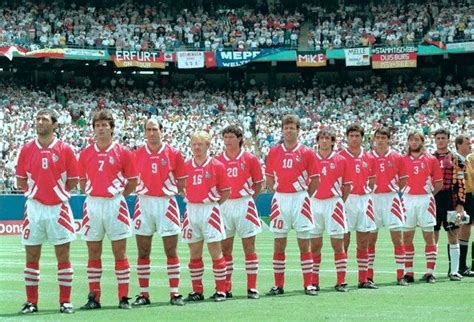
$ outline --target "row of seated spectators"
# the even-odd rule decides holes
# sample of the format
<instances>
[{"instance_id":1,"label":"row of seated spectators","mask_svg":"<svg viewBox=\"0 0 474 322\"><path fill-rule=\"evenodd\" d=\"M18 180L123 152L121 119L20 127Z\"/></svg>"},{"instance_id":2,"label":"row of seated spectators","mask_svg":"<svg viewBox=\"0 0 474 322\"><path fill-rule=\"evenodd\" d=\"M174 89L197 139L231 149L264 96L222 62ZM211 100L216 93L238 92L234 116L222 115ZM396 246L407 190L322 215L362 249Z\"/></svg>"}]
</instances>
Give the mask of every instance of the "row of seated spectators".
<instances>
[{"instance_id":1,"label":"row of seated spectators","mask_svg":"<svg viewBox=\"0 0 474 322\"><path fill-rule=\"evenodd\" d=\"M169 15L167 6L158 2L154 6L139 4L129 1L120 1L112 6L102 8L91 6L77 6L73 3L67 4L58 1L45 4L37 5L30 2L20 3L15 7L0 9L0 43L18 44L32 48L43 47L64 47L111 48L131 50L171 50L185 48L197 48L209 50L228 49L252 49L274 47L297 47L300 26L304 18L298 11L290 13L286 11L269 14L263 14L247 8L233 9L219 9L212 12L205 12L199 8L192 11L184 9L174 16Z\"/></svg>"},{"instance_id":2,"label":"row of seated spectators","mask_svg":"<svg viewBox=\"0 0 474 322\"><path fill-rule=\"evenodd\" d=\"M456 2L448 1L430 1L423 3L414 2L410 3L398 2L399 3L373 5L369 4L362 6L353 5L347 6L342 5L334 12L327 11L322 8L311 5L305 5L303 11L313 25L307 38L309 46L317 50L321 49L366 46L383 45L390 46L411 45L422 42L428 43L435 42L449 43L474 40L474 4L466 0Z\"/></svg>"}]
</instances>

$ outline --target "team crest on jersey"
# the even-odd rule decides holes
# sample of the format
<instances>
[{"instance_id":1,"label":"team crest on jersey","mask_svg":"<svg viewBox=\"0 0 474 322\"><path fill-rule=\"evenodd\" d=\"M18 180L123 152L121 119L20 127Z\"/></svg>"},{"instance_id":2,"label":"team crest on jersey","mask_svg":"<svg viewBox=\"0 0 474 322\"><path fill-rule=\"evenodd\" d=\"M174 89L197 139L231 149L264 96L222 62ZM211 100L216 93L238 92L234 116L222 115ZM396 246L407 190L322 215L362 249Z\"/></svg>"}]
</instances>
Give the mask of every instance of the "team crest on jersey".
<instances>
[{"instance_id":1,"label":"team crest on jersey","mask_svg":"<svg viewBox=\"0 0 474 322\"><path fill-rule=\"evenodd\" d=\"M297 155L295 159L296 159L297 162L301 162L301 159L299 155Z\"/></svg>"},{"instance_id":2,"label":"team crest on jersey","mask_svg":"<svg viewBox=\"0 0 474 322\"><path fill-rule=\"evenodd\" d=\"M368 164L364 161L363 160L362 164L364 168L368 168Z\"/></svg>"},{"instance_id":3,"label":"team crest on jersey","mask_svg":"<svg viewBox=\"0 0 474 322\"><path fill-rule=\"evenodd\" d=\"M390 161L387 162L389 168L392 168L393 166L392 162Z\"/></svg>"},{"instance_id":4,"label":"team crest on jersey","mask_svg":"<svg viewBox=\"0 0 474 322\"><path fill-rule=\"evenodd\" d=\"M423 169L427 168L426 167L425 163L421 163L421 168Z\"/></svg>"},{"instance_id":5,"label":"team crest on jersey","mask_svg":"<svg viewBox=\"0 0 474 322\"><path fill-rule=\"evenodd\" d=\"M205 178L208 179L211 177L211 174L208 172L205 173Z\"/></svg>"},{"instance_id":6,"label":"team crest on jersey","mask_svg":"<svg viewBox=\"0 0 474 322\"><path fill-rule=\"evenodd\" d=\"M245 165L246 164L242 163L240 165L241 170L244 170L245 169Z\"/></svg>"},{"instance_id":7,"label":"team crest on jersey","mask_svg":"<svg viewBox=\"0 0 474 322\"><path fill-rule=\"evenodd\" d=\"M114 157L110 156L109 159L109 163L113 165L115 162L115 161Z\"/></svg>"},{"instance_id":8,"label":"team crest on jersey","mask_svg":"<svg viewBox=\"0 0 474 322\"><path fill-rule=\"evenodd\" d=\"M161 162L162 166L166 166L167 164L167 160L166 159L162 159Z\"/></svg>"},{"instance_id":9,"label":"team crest on jersey","mask_svg":"<svg viewBox=\"0 0 474 322\"><path fill-rule=\"evenodd\" d=\"M334 163L330 163L330 169L333 170L335 169L335 164Z\"/></svg>"},{"instance_id":10,"label":"team crest on jersey","mask_svg":"<svg viewBox=\"0 0 474 322\"><path fill-rule=\"evenodd\" d=\"M54 162L57 162L59 159L58 155L54 153L53 152L52 158Z\"/></svg>"}]
</instances>

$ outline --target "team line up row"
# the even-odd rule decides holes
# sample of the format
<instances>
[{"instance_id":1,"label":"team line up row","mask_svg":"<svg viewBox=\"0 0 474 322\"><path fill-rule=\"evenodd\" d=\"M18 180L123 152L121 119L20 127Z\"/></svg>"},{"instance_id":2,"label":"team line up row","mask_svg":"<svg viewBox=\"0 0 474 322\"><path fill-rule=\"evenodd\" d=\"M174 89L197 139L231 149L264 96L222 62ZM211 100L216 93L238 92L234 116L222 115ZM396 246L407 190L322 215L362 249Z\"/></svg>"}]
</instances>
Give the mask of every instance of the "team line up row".
<instances>
[{"instance_id":1,"label":"team line up row","mask_svg":"<svg viewBox=\"0 0 474 322\"><path fill-rule=\"evenodd\" d=\"M17 185L25 191L26 200L22 239L26 252L25 280L27 300L20 313L37 313L41 244L47 241L55 246L58 263L59 299L61 313L74 313L70 300L73 272L69 256L69 245L75 238L68 191L79 185L87 195L83 208L82 237L87 243L88 251L87 273L89 285L88 301L81 309L100 309L102 262L102 242L106 234L111 241L118 287L119 309L149 304L150 250L154 232L163 237L170 288L170 303L175 305L204 300L202 251L206 242L212 260L216 291L212 297L217 303L232 297L233 241L235 234L242 238L245 255L248 297L254 299L260 297L257 287L258 259L255 248L255 237L262 229L254 200L264 185L264 176L257 157L242 149L243 131L236 125L227 126L222 133L226 151L214 158L209 156L210 134L205 131L196 131L191 138L192 159L185 161L180 152L162 141L161 124L155 119L147 120L145 126L145 144L133 153L121 145L113 142L114 118L108 110L99 110L94 114L92 124L96 142L82 150L77 160L70 146L58 140L54 135L57 119L55 110L42 110L37 113L35 126L37 137L22 147L16 169ZM435 156L424 152L424 136L420 131L408 135L408 154L403 156L390 149L390 131L382 127L375 132L375 150L367 153L361 147L365 129L355 123L346 129L348 148L337 152L333 150L337 138L330 128L323 129L317 134L318 152L314 151L298 142L300 122L296 115L285 115L282 119L283 142L272 148L267 157L265 169L266 185L275 192L271 203L270 228L274 236L273 264L275 284L266 295L276 296L284 293L287 234L293 228L296 232L303 276L303 288L306 295L318 295L323 231L327 231L331 239L337 276L335 289L340 292L348 292L346 280L347 256L351 232L356 231L359 288L376 289L373 267L377 229L384 226L390 229L394 248L397 284L405 286L414 281L413 263L414 253L413 237L417 226L421 228L425 242L426 272L422 279L433 284L440 225L448 232L450 256L450 280L457 281L474 274L462 263L458 241L458 229L467 211L472 214L472 185L474 157L470 153L470 138L458 135L455 142L458 151L454 154L448 151L449 132L443 129L435 133L437 149ZM137 269L140 293L132 304L128 301L130 266L126 252L126 240L133 232L136 236L138 250ZM190 250L189 268L193 291L184 299L178 291L181 267L177 251L179 234ZM182 224L176 201L176 194L183 194L188 205ZM135 191L137 198L131 222L125 197Z\"/></svg>"}]
</instances>

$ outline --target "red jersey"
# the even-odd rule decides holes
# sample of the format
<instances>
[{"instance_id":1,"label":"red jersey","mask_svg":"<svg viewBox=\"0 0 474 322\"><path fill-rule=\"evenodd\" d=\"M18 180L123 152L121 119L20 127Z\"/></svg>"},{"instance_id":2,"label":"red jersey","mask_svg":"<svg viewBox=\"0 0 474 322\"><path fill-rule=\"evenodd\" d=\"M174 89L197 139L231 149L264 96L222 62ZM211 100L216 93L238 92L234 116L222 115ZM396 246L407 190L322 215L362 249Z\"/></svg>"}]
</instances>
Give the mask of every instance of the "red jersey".
<instances>
[{"instance_id":1,"label":"red jersey","mask_svg":"<svg viewBox=\"0 0 474 322\"><path fill-rule=\"evenodd\" d=\"M283 193L292 193L307 190L310 179L319 176L316 164L316 157L313 151L299 142L294 149L288 150L283 144L279 144L271 149L266 161L266 175L275 177L275 191Z\"/></svg>"},{"instance_id":2,"label":"red jersey","mask_svg":"<svg viewBox=\"0 0 474 322\"><path fill-rule=\"evenodd\" d=\"M182 153L166 144L162 144L158 151L154 153L149 149L148 145L144 145L134 152L135 162L139 176L139 182L137 188L137 194L141 195L156 196L160 197L167 196L173 196L178 194L177 179L181 179L186 177L184 159Z\"/></svg>"},{"instance_id":3,"label":"red jersey","mask_svg":"<svg viewBox=\"0 0 474 322\"><path fill-rule=\"evenodd\" d=\"M123 192L126 184L126 180L138 178L138 174L134 164L133 154L128 149L121 145L114 142L105 150L100 150L96 144L91 145L85 149L80 153L79 164L79 169L80 179L87 180L85 193L91 196L98 197L113 197Z\"/></svg>"},{"instance_id":4,"label":"red jersey","mask_svg":"<svg viewBox=\"0 0 474 322\"><path fill-rule=\"evenodd\" d=\"M20 153L16 169L16 176L19 178L27 179L27 186L24 187L25 193L25 197L36 200L46 205L56 205L68 200L70 196L66 189L66 181L69 179L78 179L78 174L77 161L72 148L68 145L55 138L50 145L43 148L37 139L32 140L23 146Z\"/></svg>"},{"instance_id":5,"label":"red jersey","mask_svg":"<svg viewBox=\"0 0 474 322\"><path fill-rule=\"evenodd\" d=\"M241 150L239 154L234 158L230 158L225 151L216 158L225 165L228 180L231 186L231 193L229 199L235 199L247 196L252 196L255 192L253 189L253 184L263 182L263 174L257 157L250 153L243 150Z\"/></svg>"},{"instance_id":6,"label":"red jersey","mask_svg":"<svg viewBox=\"0 0 474 322\"><path fill-rule=\"evenodd\" d=\"M375 165L375 175L376 175L374 191L376 193L381 193L396 192L400 191L399 183L399 179L407 177L407 173L404 173L402 162L402 156L395 151L390 149L383 155L378 155L376 151L372 151L371 154L374 159Z\"/></svg>"},{"instance_id":7,"label":"red jersey","mask_svg":"<svg viewBox=\"0 0 474 322\"><path fill-rule=\"evenodd\" d=\"M403 192L413 195L428 194L432 193L434 189L433 184L435 182L443 181L442 173L439 161L435 157L425 153L424 153L417 157L409 155L403 157L403 166L408 176L407 180L407 184Z\"/></svg>"},{"instance_id":8,"label":"red jersey","mask_svg":"<svg viewBox=\"0 0 474 322\"><path fill-rule=\"evenodd\" d=\"M337 196L342 197L342 184L351 184L351 180L349 176L348 165L345 158L333 151L327 158L322 157L319 153L316 153L316 158L317 168L320 169L320 180L319 185L314 197L318 199L328 199Z\"/></svg>"},{"instance_id":9,"label":"red jersey","mask_svg":"<svg viewBox=\"0 0 474 322\"><path fill-rule=\"evenodd\" d=\"M363 195L371 193L371 190L369 186L369 179L375 177L374 160L369 153L365 152L362 148L359 155L355 156L349 150L343 149L338 153L342 156L347 160L348 164L349 177L352 182L352 186L350 194L359 195Z\"/></svg>"},{"instance_id":10,"label":"red jersey","mask_svg":"<svg viewBox=\"0 0 474 322\"><path fill-rule=\"evenodd\" d=\"M230 183L228 181L225 166L216 159L209 157L200 167L193 158L187 161L185 165L186 175L187 176L185 185L186 189L185 193L187 201L193 203L210 203L217 202L221 197L221 192L227 190L231 189Z\"/></svg>"}]
</instances>

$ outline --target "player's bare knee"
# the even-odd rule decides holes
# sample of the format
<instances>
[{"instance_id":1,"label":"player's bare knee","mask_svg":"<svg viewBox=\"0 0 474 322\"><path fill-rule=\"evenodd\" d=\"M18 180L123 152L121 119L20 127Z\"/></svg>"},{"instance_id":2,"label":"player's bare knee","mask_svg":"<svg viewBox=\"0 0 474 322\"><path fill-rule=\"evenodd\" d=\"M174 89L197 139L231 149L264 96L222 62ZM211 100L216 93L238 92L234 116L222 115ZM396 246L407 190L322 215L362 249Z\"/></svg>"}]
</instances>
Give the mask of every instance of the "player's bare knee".
<instances>
[{"instance_id":1,"label":"player's bare knee","mask_svg":"<svg viewBox=\"0 0 474 322\"><path fill-rule=\"evenodd\" d=\"M453 245L458 243L458 229L454 229L454 230L447 231L447 235L448 243Z\"/></svg>"},{"instance_id":2,"label":"player's bare knee","mask_svg":"<svg viewBox=\"0 0 474 322\"><path fill-rule=\"evenodd\" d=\"M29 262L39 262L41 255L41 245L37 246L27 246L25 247L26 257L26 261Z\"/></svg>"},{"instance_id":3,"label":"player's bare knee","mask_svg":"<svg viewBox=\"0 0 474 322\"><path fill-rule=\"evenodd\" d=\"M274 239L274 251L278 253L282 253L285 252L287 242L287 238L285 237L279 237Z\"/></svg>"},{"instance_id":4,"label":"player's bare knee","mask_svg":"<svg viewBox=\"0 0 474 322\"><path fill-rule=\"evenodd\" d=\"M70 250L69 243L61 245L56 245L55 248L55 252L58 263L66 263L70 261L69 254L70 254Z\"/></svg>"}]
</instances>

